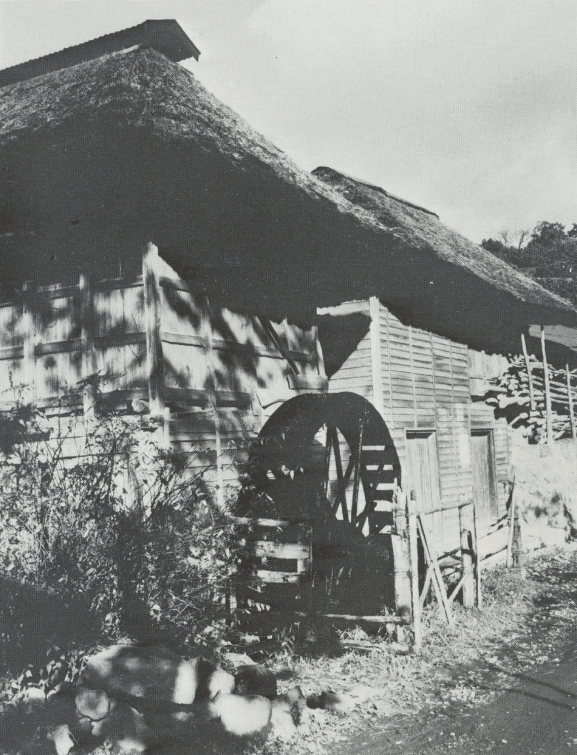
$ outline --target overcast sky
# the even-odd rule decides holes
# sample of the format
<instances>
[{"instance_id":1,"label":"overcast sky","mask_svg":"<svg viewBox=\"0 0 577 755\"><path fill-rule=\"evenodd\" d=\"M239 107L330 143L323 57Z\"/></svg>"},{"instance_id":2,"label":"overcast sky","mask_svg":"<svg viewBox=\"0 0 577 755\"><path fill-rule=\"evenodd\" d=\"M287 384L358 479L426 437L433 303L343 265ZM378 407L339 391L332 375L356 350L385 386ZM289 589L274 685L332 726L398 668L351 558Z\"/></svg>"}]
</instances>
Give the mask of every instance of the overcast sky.
<instances>
[{"instance_id":1,"label":"overcast sky","mask_svg":"<svg viewBox=\"0 0 577 755\"><path fill-rule=\"evenodd\" d=\"M307 170L327 164L438 212L442 220L477 242L504 229L532 228L539 220L577 223L577 0L157 0L0 0L0 67L11 65L152 18L176 18L201 51L200 61L186 64L213 93L232 107Z\"/></svg>"}]
</instances>

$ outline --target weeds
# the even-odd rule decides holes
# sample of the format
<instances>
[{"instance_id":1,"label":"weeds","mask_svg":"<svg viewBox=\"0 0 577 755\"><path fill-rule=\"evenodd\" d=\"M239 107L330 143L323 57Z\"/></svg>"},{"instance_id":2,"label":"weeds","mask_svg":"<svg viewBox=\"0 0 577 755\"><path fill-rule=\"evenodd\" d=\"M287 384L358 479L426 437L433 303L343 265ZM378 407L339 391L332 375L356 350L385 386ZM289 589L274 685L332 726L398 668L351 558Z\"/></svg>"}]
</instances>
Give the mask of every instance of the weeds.
<instances>
[{"instance_id":1,"label":"weeds","mask_svg":"<svg viewBox=\"0 0 577 755\"><path fill-rule=\"evenodd\" d=\"M214 504L208 477L209 468L192 455L184 456L159 445L156 424L145 417L104 413L90 426L72 411L63 411L51 420L21 401L16 401L11 416L3 419L13 432L0 457L0 587L3 599L0 608L0 663L10 674L20 672L22 662L35 661L53 645L68 648L123 639L164 642L183 652L215 643L227 630L225 600L229 583L236 570L239 531ZM74 407L74 396L64 398Z\"/></svg>"}]
</instances>

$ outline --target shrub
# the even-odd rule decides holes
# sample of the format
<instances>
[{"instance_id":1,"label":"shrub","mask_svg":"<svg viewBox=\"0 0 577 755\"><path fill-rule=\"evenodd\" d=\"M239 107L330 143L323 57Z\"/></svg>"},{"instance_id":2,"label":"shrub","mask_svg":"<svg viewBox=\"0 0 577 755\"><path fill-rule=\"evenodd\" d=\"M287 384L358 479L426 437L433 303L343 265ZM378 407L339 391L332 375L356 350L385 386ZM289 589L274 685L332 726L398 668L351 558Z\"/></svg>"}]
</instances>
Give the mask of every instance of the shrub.
<instances>
[{"instance_id":1,"label":"shrub","mask_svg":"<svg viewBox=\"0 0 577 755\"><path fill-rule=\"evenodd\" d=\"M80 596L94 623L94 636L110 642L126 637L139 641L161 641L183 650L214 641L224 629L226 592L235 570L239 535L236 526L214 505L206 467L201 466L197 457L165 449L158 441L157 425L145 417L104 413L87 429L84 419L70 412L49 422L43 414L16 400L12 413L3 419L11 439L0 458L0 550L3 559L0 576L68 603ZM3 627L4 636L15 636ZM24 621L33 621L27 613Z\"/></svg>"}]
</instances>

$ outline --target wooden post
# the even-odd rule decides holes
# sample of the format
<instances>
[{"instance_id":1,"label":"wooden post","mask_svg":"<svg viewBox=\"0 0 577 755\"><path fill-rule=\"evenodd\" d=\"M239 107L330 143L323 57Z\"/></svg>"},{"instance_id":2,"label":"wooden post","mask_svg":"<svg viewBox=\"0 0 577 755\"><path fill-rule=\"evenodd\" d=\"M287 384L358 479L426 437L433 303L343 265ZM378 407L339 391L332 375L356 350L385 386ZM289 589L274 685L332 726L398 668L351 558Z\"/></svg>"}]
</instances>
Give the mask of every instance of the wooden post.
<instances>
[{"instance_id":1,"label":"wooden post","mask_svg":"<svg viewBox=\"0 0 577 755\"><path fill-rule=\"evenodd\" d=\"M410 561L407 531L407 520L406 497L401 489L397 488L394 513L395 521L395 533L391 537L394 562L395 594L396 611L399 616L410 612L412 600L410 570Z\"/></svg>"},{"instance_id":2,"label":"wooden post","mask_svg":"<svg viewBox=\"0 0 577 755\"><path fill-rule=\"evenodd\" d=\"M530 411L533 412L535 411L535 397L533 379L531 367L524 334L521 335L522 348L526 367L528 376L529 387L530 405Z\"/></svg>"},{"instance_id":3,"label":"wooden post","mask_svg":"<svg viewBox=\"0 0 577 755\"><path fill-rule=\"evenodd\" d=\"M462 575L462 603L465 608L472 608L475 603L475 590L473 564L471 543L472 537L470 530L468 529L464 509L469 504L464 504L459 507L459 517L461 552Z\"/></svg>"},{"instance_id":4,"label":"wooden post","mask_svg":"<svg viewBox=\"0 0 577 755\"><path fill-rule=\"evenodd\" d=\"M415 652L419 652L422 642L421 613L421 608L419 590L418 557L417 532L417 514L415 492L411 491L407 504L408 512L408 523L409 545L411 576L411 591L412 617L414 636L414 648Z\"/></svg>"},{"instance_id":5,"label":"wooden post","mask_svg":"<svg viewBox=\"0 0 577 755\"><path fill-rule=\"evenodd\" d=\"M82 356L82 379L86 380L96 374L95 343L95 327L93 302L92 283L88 274L81 273L79 279L80 301L80 313ZM83 393L83 413L86 420L95 419L96 387L94 381L87 381L84 386Z\"/></svg>"},{"instance_id":6,"label":"wooden post","mask_svg":"<svg viewBox=\"0 0 577 755\"><path fill-rule=\"evenodd\" d=\"M417 527L423 546L427 563L432 566L432 579L437 599L441 606L445 615L448 625L452 626L454 622L447 596L445 586L437 560L436 555L429 544L420 516L417 515Z\"/></svg>"},{"instance_id":7,"label":"wooden post","mask_svg":"<svg viewBox=\"0 0 577 755\"><path fill-rule=\"evenodd\" d=\"M359 435L353 477L353 486L351 506L350 522L354 524L357 518L359 490L360 486L360 480L362 457L362 449L364 426L364 418L360 424Z\"/></svg>"},{"instance_id":8,"label":"wooden post","mask_svg":"<svg viewBox=\"0 0 577 755\"><path fill-rule=\"evenodd\" d=\"M23 343L22 383L29 387L30 402L35 404L36 396L36 378L35 355L35 339L34 314L31 300L34 287L32 282L25 282L23 286L23 311L22 315Z\"/></svg>"},{"instance_id":9,"label":"wooden post","mask_svg":"<svg viewBox=\"0 0 577 755\"><path fill-rule=\"evenodd\" d=\"M509 526L506 556L506 567L511 569L512 563L512 557L513 537L515 517L516 501L516 486L514 486L511 496L511 505L509 513Z\"/></svg>"},{"instance_id":10,"label":"wooden post","mask_svg":"<svg viewBox=\"0 0 577 755\"><path fill-rule=\"evenodd\" d=\"M477 517L477 509L474 499L473 501L472 509L473 523L473 531L474 549L475 561L474 559L475 568L476 598L477 606L480 610L482 606L482 594L481 571L481 562L479 548L478 528Z\"/></svg>"},{"instance_id":11,"label":"wooden post","mask_svg":"<svg viewBox=\"0 0 577 755\"><path fill-rule=\"evenodd\" d=\"M524 557L522 539L522 534L519 515L519 507L516 505L512 525L512 531L511 564L511 568L517 571L520 579L525 579Z\"/></svg>"},{"instance_id":12,"label":"wooden post","mask_svg":"<svg viewBox=\"0 0 577 755\"><path fill-rule=\"evenodd\" d=\"M570 422L572 439L574 440L577 438L576 429L576 423L574 414L573 399L571 383L571 375L568 364L566 364L566 377L568 397L568 403Z\"/></svg>"},{"instance_id":13,"label":"wooden post","mask_svg":"<svg viewBox=\"0 0 577 755\"><path fill-rule=\"evenodd\" d=\"M372 382L373 404L382 417L384 409L382 379L382 357L380 323L380 302L378 298L373 296L369 298L371 364Z\"/></svg>"},{"instance_id":14,"label":"wooden post","mask_svg":"<svg viewBox=\"0 0 577 755\"><path fill-rule=\"evenodd\" d=\"M205 296L202 318L201 331L204 339L207 368L207 376L206 383L209 407L213 417L215 437L215 446L216 500L218 507L224 510L225 502L222 461L222 450L220 420L217 401L217 386L214 365L214 355L211 310L209 299Z\"/></svg>"},{"instance_id":15,"label":"wooden post","mask_svg":"<svg viewBox=\"0 0 577 755\"><path fill-rule=\"evenodd\" d=\"M318 335L318 326L313 326L311 330L312 337L314 338L317 369L318 374L323 377L326 375L324 361L324 356L321 344Z\"/></svg>"},{"instance_id":16,"label":"wooden post","mask_svg":"<svg viewBox=\"0 0 577 755\"><path fill-rule=\"evenodd\" d=\"M547 360L545 341L545 330L543 324L541 327L541 345L543 365L546 415L546 429L547 443L552 446L553 440L552 413L551 392L550 387L549 372Z\"/></svg>"},{"instance_id":17,"label":"wooden post","mask_svg":"<svg viewBox=\"0 0 577 755\"><path fill-rule=\"evenodd\" d=\"M148 378L149 412L152 416L162 418L164 410L163 391L163 357L160 324L160 298L158 274L158 249L153 243L147 243L142 262L144 294L144 319L146 339L146 359Z\"/></svg>"}]
</instances>

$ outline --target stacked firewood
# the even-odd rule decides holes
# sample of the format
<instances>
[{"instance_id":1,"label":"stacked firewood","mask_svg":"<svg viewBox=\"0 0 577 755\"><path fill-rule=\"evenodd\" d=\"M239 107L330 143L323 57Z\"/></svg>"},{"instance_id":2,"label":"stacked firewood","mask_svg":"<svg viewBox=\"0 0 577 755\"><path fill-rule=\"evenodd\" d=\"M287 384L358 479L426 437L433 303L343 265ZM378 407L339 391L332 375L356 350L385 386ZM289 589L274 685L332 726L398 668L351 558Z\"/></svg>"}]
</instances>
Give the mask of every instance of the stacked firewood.
<instances>
[{"instance_id":1,"label":"stacked firewood","mask_svg":"<svg viewBox=\"0 0 577 755\"><path fill-rule=\"evenodd\" d=\"M529 356L527 361L522 357L513 358L508 368L500 377L489 380L491 387L486 391L484 399L487 404L494 406L498 417L505 417L513 428L523 427L523 433L530 443L539 443L545 441L547 420L544 370L543 363L533 356ZM577 401L577 371L556 370L548 365L551 406L552 433L555 440L572 436L572 428L570 407ZM567 378L568 374L573 396L570 401Z\"/></svg>"}]
</instances>

